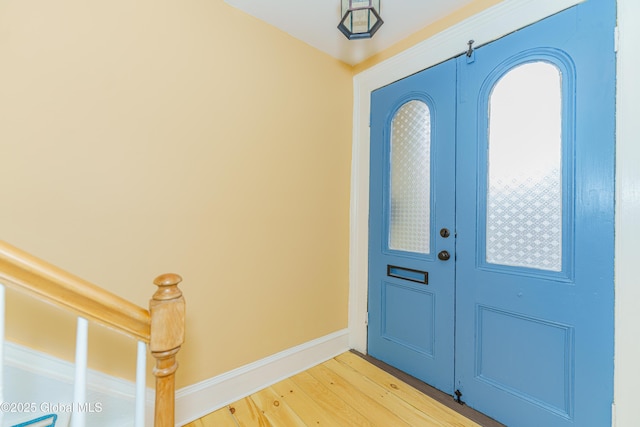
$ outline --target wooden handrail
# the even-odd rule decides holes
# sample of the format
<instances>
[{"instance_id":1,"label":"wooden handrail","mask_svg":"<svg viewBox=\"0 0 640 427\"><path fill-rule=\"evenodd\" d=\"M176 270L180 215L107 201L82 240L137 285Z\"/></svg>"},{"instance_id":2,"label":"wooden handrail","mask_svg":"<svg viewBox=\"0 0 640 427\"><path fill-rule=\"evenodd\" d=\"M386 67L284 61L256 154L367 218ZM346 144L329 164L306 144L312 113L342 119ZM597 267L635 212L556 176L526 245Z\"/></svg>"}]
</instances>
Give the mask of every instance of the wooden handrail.
<instances>
[{"instance_id":1,"label":"wooden handrail","mask_svg":"<svg viewBox=\"0 0 640 427\"><path fill-rule=\"evenodd\" d=\"M173 427L175 423L175 373L178 366L176 355L184 342L185 330L185 300L178 286L182 279L178 274L165 274L155 278L154 283L158 288L149 302L149 310L140 307L114 294L0 240L0 284L28 293L41 300L51 302L75 313L80 316L125 333L148 344L152 355L157 360L153 372L156 378L155 414L154 425L158 427Z\"/></svg>"},{"instance_id":2,"label":"wooden handrail","mask_svg":"<svg viewBox=\"0 0 640 427\"><path fill-rule=\"evenodd\" d=\"M31 255L5 242L0 241L0 282L6 286L29 293L40 299L51 302L74 312L80 316L125 333L137 339L148 343L150 339L150 329L151 321L149 311L95 285Z\"/></svg>"}]
</instances>

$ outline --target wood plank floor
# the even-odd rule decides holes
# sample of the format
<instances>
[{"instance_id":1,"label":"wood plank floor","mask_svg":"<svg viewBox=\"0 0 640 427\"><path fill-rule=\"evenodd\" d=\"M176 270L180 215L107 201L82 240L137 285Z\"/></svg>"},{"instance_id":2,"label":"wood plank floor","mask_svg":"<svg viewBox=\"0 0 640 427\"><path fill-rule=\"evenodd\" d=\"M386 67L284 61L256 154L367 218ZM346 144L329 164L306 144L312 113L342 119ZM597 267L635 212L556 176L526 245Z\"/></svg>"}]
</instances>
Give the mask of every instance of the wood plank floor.
<instances>
[{"instance_id":1,"label":"wood plank floor","mask_svg":"<svg viewBox=\"0 0 640 427\"><path fill-rule=\"evenodd\" d=\"M480 427L480 425L426 395L354 353L346 352L322 364L275 384L191 423L185 427L240 427L353 426L405 427L430 426L445 427Z\"/></svg>"}]
</instances>

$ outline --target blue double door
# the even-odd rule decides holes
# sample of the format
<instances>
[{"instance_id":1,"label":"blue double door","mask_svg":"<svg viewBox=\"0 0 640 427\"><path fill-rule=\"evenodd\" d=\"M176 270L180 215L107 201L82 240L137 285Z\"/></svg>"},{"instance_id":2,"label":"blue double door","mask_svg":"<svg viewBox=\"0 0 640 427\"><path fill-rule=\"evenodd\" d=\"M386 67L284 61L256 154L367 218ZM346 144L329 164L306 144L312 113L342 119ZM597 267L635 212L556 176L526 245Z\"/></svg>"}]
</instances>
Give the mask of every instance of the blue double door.
<instances>
[{"instance_id":1,"label":"blue double door","mask_svg":"<svg viewBox=\"0 0 640 427\"><path fill-rule=\"evenodd\" d=\"M377 90L372 94L369 259L368 352L510 426L610 426L613 389L614 118L615 60L613 41L615 14L613 1L590 0L508 36Z\"/></svg>"}]
</instances>

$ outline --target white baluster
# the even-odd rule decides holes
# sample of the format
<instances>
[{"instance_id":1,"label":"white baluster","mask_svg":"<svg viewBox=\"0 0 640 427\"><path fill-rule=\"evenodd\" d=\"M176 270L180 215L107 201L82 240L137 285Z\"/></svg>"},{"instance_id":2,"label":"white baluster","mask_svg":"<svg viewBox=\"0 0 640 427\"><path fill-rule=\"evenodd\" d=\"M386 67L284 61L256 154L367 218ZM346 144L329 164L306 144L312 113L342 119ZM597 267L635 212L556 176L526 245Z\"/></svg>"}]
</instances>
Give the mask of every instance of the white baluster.
<instances>
[{"instance_id":1,"label":"white baluster","mask_svg":"<svg viewBox=\"0 0 640 427\"><path fill-rule=\"evenodd\" d=\"M86 417L86 412L78 410L86 404L86 386L88 339L88 321L82 317L78 317L77 324L76 346L75 365L74 395L73 400L74 410L72 414L71 423L71 427L85 427Z\"/></svg>"},{"instance_id":2,"label":"white baluster","mask_svg":"<svg viewBox=\"0 0 640 427\"><path fill-rule=\"evenodd\" d=\"M0 285L0 402L4 402L4 353L5 331L5 289L4 285ZM4 413L0 410L0 426L4 424Z\"/></svg>"},{"instance_id":3,"label":"white baluster","mask_svg":"<svg viewBox=\"0 0 640 427\"><path fill-rule=\"evenodd\" d=\"M135 427L144 427L145 422L146 390L146 364L147 348L146 343L142 341L138 341L137 350L136 379L135 408Z\"/></svg>"}]
</instances>

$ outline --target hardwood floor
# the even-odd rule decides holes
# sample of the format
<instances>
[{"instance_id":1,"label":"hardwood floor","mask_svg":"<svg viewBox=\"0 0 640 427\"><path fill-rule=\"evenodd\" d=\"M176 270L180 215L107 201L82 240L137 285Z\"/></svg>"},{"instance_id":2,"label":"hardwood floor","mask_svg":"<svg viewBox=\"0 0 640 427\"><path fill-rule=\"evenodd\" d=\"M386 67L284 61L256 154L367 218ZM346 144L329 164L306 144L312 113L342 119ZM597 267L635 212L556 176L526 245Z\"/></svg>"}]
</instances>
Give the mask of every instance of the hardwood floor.
<instances>
[{"instance_id":1,"label":"hardwood floor","mask_svg":"<svg viewBox=\"0 0 640 427\"><path fill-rule=\"evenodd\" d=\"M185 427L244 427L355 426L404 427L430 426L445 427L480 427L479 423L474 422L355 354L346 352L322 364L275 384L191 423Z\"/></svg>"}]
</instances>

